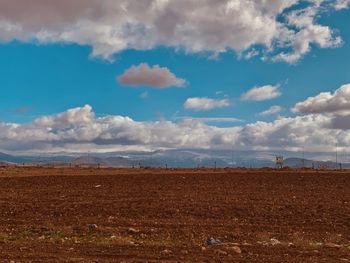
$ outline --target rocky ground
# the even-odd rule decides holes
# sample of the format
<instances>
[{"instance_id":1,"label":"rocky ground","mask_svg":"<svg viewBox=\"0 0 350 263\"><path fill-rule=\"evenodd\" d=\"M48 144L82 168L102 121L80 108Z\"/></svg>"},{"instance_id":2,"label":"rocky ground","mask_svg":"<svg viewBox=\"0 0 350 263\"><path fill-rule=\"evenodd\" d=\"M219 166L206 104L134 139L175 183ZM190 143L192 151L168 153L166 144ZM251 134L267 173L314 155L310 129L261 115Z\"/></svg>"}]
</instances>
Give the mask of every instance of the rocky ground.
<instances>
[{"instance_id":1,"label":"rocky ground","mask_svg":"<svg viewBox=\"0 0 350 263\"><path fill-rule=\"evenodd\" d=\"M131 261L172 262L185 261L228 262L350 262L350 172L337 172L253 170L196 170L84 169L0 168L0 262L127 262Z\"/></svg>"}]
</instances>

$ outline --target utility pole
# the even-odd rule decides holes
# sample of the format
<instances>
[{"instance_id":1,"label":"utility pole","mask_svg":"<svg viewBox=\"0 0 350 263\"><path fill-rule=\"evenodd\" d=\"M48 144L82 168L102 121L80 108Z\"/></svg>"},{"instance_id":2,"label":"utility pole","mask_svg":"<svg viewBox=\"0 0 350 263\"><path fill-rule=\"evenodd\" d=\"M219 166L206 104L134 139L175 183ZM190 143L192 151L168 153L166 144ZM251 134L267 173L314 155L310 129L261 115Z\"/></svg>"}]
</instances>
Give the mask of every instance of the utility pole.
<instances>
[{"instance_id":1,"label":"utility pole","mask_svg":"<svg viewBox=\"0 0 350 263\"><path fill-rule=\"evenodd\" d=\"M306 167L305 166L305 148L303 145L302 158L302 168Z\"/></svg>"},{"instance_id":2,"label":"utility pole","mask_svg":"<svg viewBox=\"0 0 350 263\"><path fill-rule=\"evenodd\" d=\"M231 158L231 167L234 167L234 147L232 142Z\"/></svg>"},{"instance_id":3,"label":"utility pole","mask_svg":"<svg viewBox=\"0 0 350 263\"><path fill-rule=\"evenodd\" d=\"M338 145L336 142L336 170L338 167Z\"/></svg>"}]
</instances>

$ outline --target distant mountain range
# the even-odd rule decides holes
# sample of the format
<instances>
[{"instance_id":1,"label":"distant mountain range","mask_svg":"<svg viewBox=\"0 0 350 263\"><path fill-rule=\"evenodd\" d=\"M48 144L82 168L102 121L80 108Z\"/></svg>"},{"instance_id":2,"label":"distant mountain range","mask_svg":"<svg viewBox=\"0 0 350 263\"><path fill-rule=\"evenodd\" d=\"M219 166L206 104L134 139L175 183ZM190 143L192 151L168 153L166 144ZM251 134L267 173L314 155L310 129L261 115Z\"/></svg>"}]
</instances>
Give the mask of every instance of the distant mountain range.
<instances>
[{"instance_id":1,"label":"distant mountain range","mask_svg":"<svg viewBox=\"0 0 350 263\"><path fill-rule=\"evenodd\" d=\"M305 167L306 168L350 168L350 163L340 163L336 164L335 162L331 161L318 161L305 159L299 158L289 158L284 161L284 166L285 166L293 168Z\"/></svg>"},{"instance_id":2,"label":"distant mountain range","mask_svg":"<svg viewBox=\"0 0 350 263\"><path fill-rule=\"evenodd\" d=\"M20 163L25 161L22 157L18 157L10 155L3 153L0 152L0 160L2 164L9 163Z\"/></svg>"},{"instance_id":3,"label":"distant mountain range","mask_svg":"<svg viewBox=\"0 0 350 263\"><path fill-rule=\"evenodd\" d=\"M335 161L317 161L310 158L308 159L296 158L292 156L297 153L289 152L279 152L274 154L264 151L241 151L237 152L228 150L189 150L159 150L151 152L139 152L135 151L131 152L92 153L82 156L75 154L65 154L53 156L16 156L3 153L0 153L0 166L5 166L17 164L49 165L52 166L102 166L125 167L140 166L163 167L183 167L187 168L202 167L250 167L254 168L265 167L275 167L275 154L287 156L283 165L295 168L299 167L330 168L336 168ZM328 158L333 157L328 153L308 153L316 158ZM342 168L350 168L350 163L342 163Z\"/></svg>"},{"instance_id":4,"label":"distant mountain range","mask_svg":"<svg viewBox=\"0 0 350 263\"><path fill-rule=\"evenodd\" d=\"M14 163L4 161L0 161L0 167L5 167L17 165Z\"/></svg>"}]
</instances>

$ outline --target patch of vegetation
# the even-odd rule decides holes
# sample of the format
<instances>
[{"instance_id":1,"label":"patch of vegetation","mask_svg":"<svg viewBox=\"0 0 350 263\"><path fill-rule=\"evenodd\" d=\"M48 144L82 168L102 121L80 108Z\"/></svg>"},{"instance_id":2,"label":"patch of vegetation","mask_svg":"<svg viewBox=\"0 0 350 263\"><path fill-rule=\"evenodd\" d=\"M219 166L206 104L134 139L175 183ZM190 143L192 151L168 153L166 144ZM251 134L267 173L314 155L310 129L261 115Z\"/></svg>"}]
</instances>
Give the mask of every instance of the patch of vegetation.
<instances>
[{"instance_id":1,"label":"patch of vegetation","mask_svg":"<svg viewBox=\"0 0 350 263\"><path fill-rule=\"evenodd\" d=\"M321 242L311 242L307 244L306 243L306 248L309 249L319 249L323 247L323 243Z\"/></svg>"}]
</instances>

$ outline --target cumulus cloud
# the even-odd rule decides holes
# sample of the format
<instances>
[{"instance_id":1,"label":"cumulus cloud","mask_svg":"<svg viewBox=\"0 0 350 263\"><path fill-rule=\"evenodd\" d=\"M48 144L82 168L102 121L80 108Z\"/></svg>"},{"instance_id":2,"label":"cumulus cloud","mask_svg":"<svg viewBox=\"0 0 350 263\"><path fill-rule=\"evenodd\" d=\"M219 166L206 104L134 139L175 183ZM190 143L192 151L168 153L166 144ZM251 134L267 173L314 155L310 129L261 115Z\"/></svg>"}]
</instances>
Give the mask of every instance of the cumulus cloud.
<instances>
[{"instance_id":1,"label":"cumulus cloud","mask_svg":"<svg viewBox=\"0 0 350 263\"><path fill-rule=\"evenodd\" d=\"M204 110L210 110L216 108L221 108L230 106L230 101L227 99L216 99L206 98L192 97L194 98L189 98L185 101L184 106L185 109Z\"/></svg>"},{"instance_id":2,"label":"cumulus cloud","mask_svg":"<svg viewBox=\"0 0 350 263\"><path fill-rule=\"evenodd\" d=\"M281 52L274 57L274 61L284 61L290 63L295 63L311 50L311 45L315 44L322 48L336 48L342 44L342 38L334 36L334 32L330 27L317 24L315 20L316 20L321 11L323 11L325 7L322 5L327 1L323 0L315 0L309 1L311 5L303 9L294 10L285 15L287 24L290 27L281 34L285 34L285 38L281 38L280 41L284 41L283 46L290 47L291 51L289 52ZM291 27L296 28L296 31L289 28Z\"/></svg>"},{"instance_id":3,"label":"cumulus cloud","mask_svg":"<svg viewBox=\"0 0 350 263\"><path fill-rule=\"evenodd\" d=\"M265 116L272 115L278 113L282 111L282 107L280 106L279 106L276 105L272 106L268 109L264 111L259 113L260 116Z\"/></svg>"},{"instance_id":4,"label":"cumulus cloud","mask_svg":"<svg viewBox=\"0 0 350 263\"><path fill-rule=\"evenodd\" d=\"M255 87L246 92L247 93L242 94L241 99L246 100L257 101L261 101L268 100L279 97L282 94L279 88L279 86L265 85L266 86L256 87Z\"/></svg>"},{"instance_id":5,"label":"cumulus cloud","mask_svg":"<svg viewBox=\"0 0 350 263\"><path fill-rule=\"evenodd\" d=\"M345 9L349 7L350 7L350 0L336 0L336 2L334 4L334 8L337 10Z\"/></svg>"},{"instance_id":6,"label":"cumulus cloud","mask_svg":"<svg viewBox=\"0 0 350 263\"><path fill-rule=\"evenodd\" d=\"M227 0L219 1L205 0L201 1L193 0L134 0L130 1L122 0L62 0L58 1L28 0L25 5L22 1L2 0L0 4L0 41L4 42L16 39L20 41L28 42L35 41L41 43L75 43L81 45L88 45L92 47L92 56L112 59L113 55L126 49L147 50L160 46L170 47L192 53L201 52L210 52L214 54L219 54L228 50L234 50L240 53L258 45L262 47L264 53L288 62L294 62L311 50L311 45L315 44L323 48L337 46L340 40L329 26L319 24L317 18L321 11L323 1L306 1L306 6L296 5L299 0ZM338 1L338 7L344 6L345 1ZM285 49L290 49L290 53L280 53ZM279 19L290 16L298 19ZM300 20L308 22L300 26Z\"/></svg>"},{"instance_id":7,"label":"cumulus cloud","mask_svg":"<svg viewBox=\"0 0 350 263\"><path fill-rule=\"evenodd\" d=\"M304 101L298 103L292 108L292 112L298 113L309 114L334 114L345 115L350 114L350 83L342 86L333 93L329 92L323 92L316 96L310 97Z\"/></svg>"},{"instance_id":8,"label":"cumulus cloud","mask_svg":"<svg viewBox=\"0 0 350 263\"><path fill-rule=\"evenodd\" d=\"M91 151L111 151L115 149L129 149L186 148L220 148L224 149L231 148L232 143L236 150L298 150L304 147L311 151L331 151L336 143L344 148L350 149L350 140L349 125L344 125L344 121L348 121L350 116L345 116L341 119L336 119L331 115L313 114L286 118L282 117L272 122L258 122L245 125L221 128L214 125L210 125L205 122L215 120L208 119L204 121L193 118L187 118L174 122L164 120L160 121L146 122L135 121L129 117L109 115L97 118L90 105L82 107L71 109L53 116L43 116L30 123L24 124L6 123L0 122L0 151L29 153L38 152L50 153L64 151L68 152Z\"/></svg>"},{"instance_id":9,"label":"cumulus cloud","mask_svg":"<svg viewBox=\"0 0 350 263\"><path fill-rule=\"evenodd\" d=\"M345 148L348 148L350 143L350 136L348 132L331 126L332 122L332 117L323 115L304 115L306 116L301 116L285 118L280 118L272 122L258 122L246 125L240 130L238 138L238 143L246 147L256 149L278 149L299 150L304 147L311 151L333 151L334 145L337 143Z\"/></svg>"},{"instance_id":10,"label":"cumulus cloud","mask_svg":"<svg viewBox=\"0 0 350 263\"><path fill-rule=\"evenodd\" d=\"M137 66L133 66L125 71L122 75L117 78L120 83L124 85L131 86L146 86L156 88L167 88L173 86L179 87L183 87L186 83L185 79L177 78L167 67L160 67L159 65L155 65L152 67L145 63L141 63L141 64Z\"/></svg>"},{"instance_id":11,"label":"cumulus cloud","mask_svg":"<svg viewBox=\"0 0 350 263\"><path fill-rule=\"evenodd\" d=\"M114 116L96 117L90 105L87 105L83 107L71 109L65 112L52 116L44 116L39 118L28 124L22 124L0 123L0 149L8 151L23 150L34 151L58 149L69 151L77 151L87 145L94 149L108 149L114 146L154 147L198 147L202 145L207 148L213 136L220 134L225 137L232 138L237 128L222 130L218 128L209 126L200 121L187 119L176 123L168 121L142 122L137 122L128 117L118 116Z\"/></svg>"}]
</instances>

